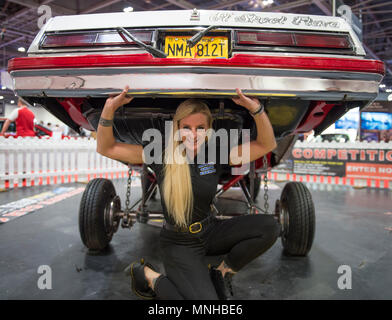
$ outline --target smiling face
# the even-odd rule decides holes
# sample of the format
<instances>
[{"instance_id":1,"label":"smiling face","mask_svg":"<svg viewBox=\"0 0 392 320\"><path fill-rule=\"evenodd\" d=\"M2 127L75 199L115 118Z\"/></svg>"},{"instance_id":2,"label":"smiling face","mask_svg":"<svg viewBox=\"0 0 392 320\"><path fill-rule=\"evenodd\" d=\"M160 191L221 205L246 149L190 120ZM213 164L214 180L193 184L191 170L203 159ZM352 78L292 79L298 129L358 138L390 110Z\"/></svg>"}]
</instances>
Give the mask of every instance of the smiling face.
<instances>
[{"instance_id":1,"label":"smiling face","mask_svg":"<svg viewBox=\"0 0 392 320\"><path fill-rule=\"evenodd\" d=\"M207 116L202 113L196 113L188 116L180 120L179 127L181 139L187 149L192 150L196 154L200 146L205 140L207 132L206 132L208 128L209 130Z\"/></svg>"}]
</instances>

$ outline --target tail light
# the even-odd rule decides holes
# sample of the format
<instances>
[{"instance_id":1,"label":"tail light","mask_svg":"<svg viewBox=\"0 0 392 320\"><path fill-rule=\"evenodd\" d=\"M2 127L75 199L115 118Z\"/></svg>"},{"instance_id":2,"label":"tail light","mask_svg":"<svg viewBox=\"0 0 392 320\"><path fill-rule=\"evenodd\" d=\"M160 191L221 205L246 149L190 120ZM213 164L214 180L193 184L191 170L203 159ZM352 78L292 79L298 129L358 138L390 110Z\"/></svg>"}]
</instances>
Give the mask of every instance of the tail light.
<instances>
[{"instance_id":1,"label":"tail light","mask_svg":"<svg viewBox=\"0 0 392 320\"><path fill-rule=\"evenodd\" d=\"M350 41L346 35L323 35L301 34L295 34L296 45L300 47L311 47L326 48L347 49L351 48Z\"/></svg>"},{"instance_id":2,"label":"tail light","mask_svg":"<svg viewBox=\"0 0 392 320\"><path fill-rule=\"evenodd\" d=\"M87 32L75 32L53 33L47 33L41 43L40 47L44 49L56 48L79 47L113 46L127 46L136 44L132 40L121 34L116 31L89 31ZM153 31L137 31L133 30L129 32L142 42L147 44L151 44Z\"/></svg>"},{"instance_id":3,"label":"tail light","mask_svg":"<svg viewBox=\"0 0 392 320\"><path fill-rule=\"evenodd\" d=\"M341 49L353 49L348 35L340 34L324 34L310 33L288 32L272 32L264 31L260 32L244 31L236 31L236 43L239 45L271 46L295 47L316 48Z\"/></svg>"}]
</instances>

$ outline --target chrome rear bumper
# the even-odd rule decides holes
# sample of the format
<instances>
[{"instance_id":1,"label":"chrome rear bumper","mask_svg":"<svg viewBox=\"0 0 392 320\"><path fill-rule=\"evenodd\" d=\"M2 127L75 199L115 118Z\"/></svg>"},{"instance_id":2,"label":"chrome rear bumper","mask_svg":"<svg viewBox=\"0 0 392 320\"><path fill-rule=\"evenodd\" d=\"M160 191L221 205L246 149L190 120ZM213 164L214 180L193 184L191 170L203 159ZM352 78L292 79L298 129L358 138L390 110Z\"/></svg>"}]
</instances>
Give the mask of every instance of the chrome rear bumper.
<instances>
[{"instance_id":1,"label":"chrome rear bumper","mask_svg":"<svg viewBox=\"0 0 392 320\"><path fill-rule=\"evenodd\" d=\"M143 96L147 97L166 96L229 97L236 95L235 88L240 88L247 94L261 97L298 98L309 100L324 100L328 101L351 100L372 100L377 97L379 86L383 76L377 73L341 71L312 70L229 67L191 66L148 66L146 67L112 67L20 70L11 71L14 83L14 91L18 96L79 97L102 97L121 92L126 85L130 86L129 94L135 96Z\"/></svg>"}]
</instances>

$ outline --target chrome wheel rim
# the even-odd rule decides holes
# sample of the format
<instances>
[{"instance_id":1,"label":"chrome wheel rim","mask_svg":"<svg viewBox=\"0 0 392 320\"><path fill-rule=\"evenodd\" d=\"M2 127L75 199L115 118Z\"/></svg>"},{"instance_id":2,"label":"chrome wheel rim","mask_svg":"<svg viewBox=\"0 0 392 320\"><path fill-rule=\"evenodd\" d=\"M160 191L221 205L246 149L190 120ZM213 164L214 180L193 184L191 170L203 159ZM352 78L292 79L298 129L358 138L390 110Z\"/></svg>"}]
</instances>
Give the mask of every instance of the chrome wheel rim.
<instances>
[{"instance_id":1,"label":"chrome wheel rim","mask_svg":"<svg viewBox=\"0 0 392 320\"><path fill-rule=\"evenodd\" d=\"M279 217L281 226L282 228L282 237L285 241L288 235L289 227L289 213L287 208L285 204L282 203L281 207L280 208L280 213Z\"/></svg>"},{"instance_id":2,"label":"chrome wheel rim","mask_svg":"<svg viewBox=\"0 0 392 320\"><path fill-rule=\"evenodd\" d=\"M105 231L108 236L111 236L118 230L120 217L119 214L121 210L121 204L120 199L117 195L115 196L114 196L111 202L109 202L105 208L104 213L104 217Z\"/></svg>"}]
</instances>

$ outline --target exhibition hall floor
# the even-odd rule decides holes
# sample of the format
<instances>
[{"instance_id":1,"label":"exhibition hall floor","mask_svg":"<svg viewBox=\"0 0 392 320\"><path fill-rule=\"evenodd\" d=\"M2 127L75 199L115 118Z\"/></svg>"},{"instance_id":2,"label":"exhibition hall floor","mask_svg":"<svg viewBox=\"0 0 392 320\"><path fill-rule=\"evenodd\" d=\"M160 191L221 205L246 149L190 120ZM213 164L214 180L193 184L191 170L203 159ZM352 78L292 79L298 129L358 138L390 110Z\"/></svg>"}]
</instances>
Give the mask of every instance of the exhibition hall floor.
<instances>
[{"instance_id":1,"label":"exhibition hall floor","mask_svg":"<svg viewBox=\"0 0 392 320\"><path fill-rule=\"evenodd\" d=\"M66 195L54 201L48 201L46 205L0 225L0 299L109 299L134 300L138 299L130 289L130 279L122 273L130 263L142 257L163 269L158 248L159 227L137 223L130 230L119 228L106 252L98 254L91 254L80 240L78 224L79 204L85 184L75 183L71 184L23 188L0 193L0 208L17 203L23 207L23 199L33 199L44 195ZM282 246L280 238L270 250L244 268L233 278L234 299L392 299L392 279L390 272L392 261L392 190L362 189L340 186L315 185L307 184L312 194L316 210L316 233L312 249L306 258L288 257L282 254ZM230 199L221 199L217 209L242 212L246 211L245 204L235 200L244 198L239 188L232 188L222 196ZM275 200L279 197L285 183L272 182L270 186L270 209L274 208ZM117 191L124 203L126 179L114 180ZM141 191L140 187L134 187L131 204L140 198ZM51 283L42 286L42 276L51 271ZM258 205L263 208L263 189L258 197ZM159 196L151 206L159 208ZM27 201L24 206L32 205Z\"/></svg>"}]
</instances>

